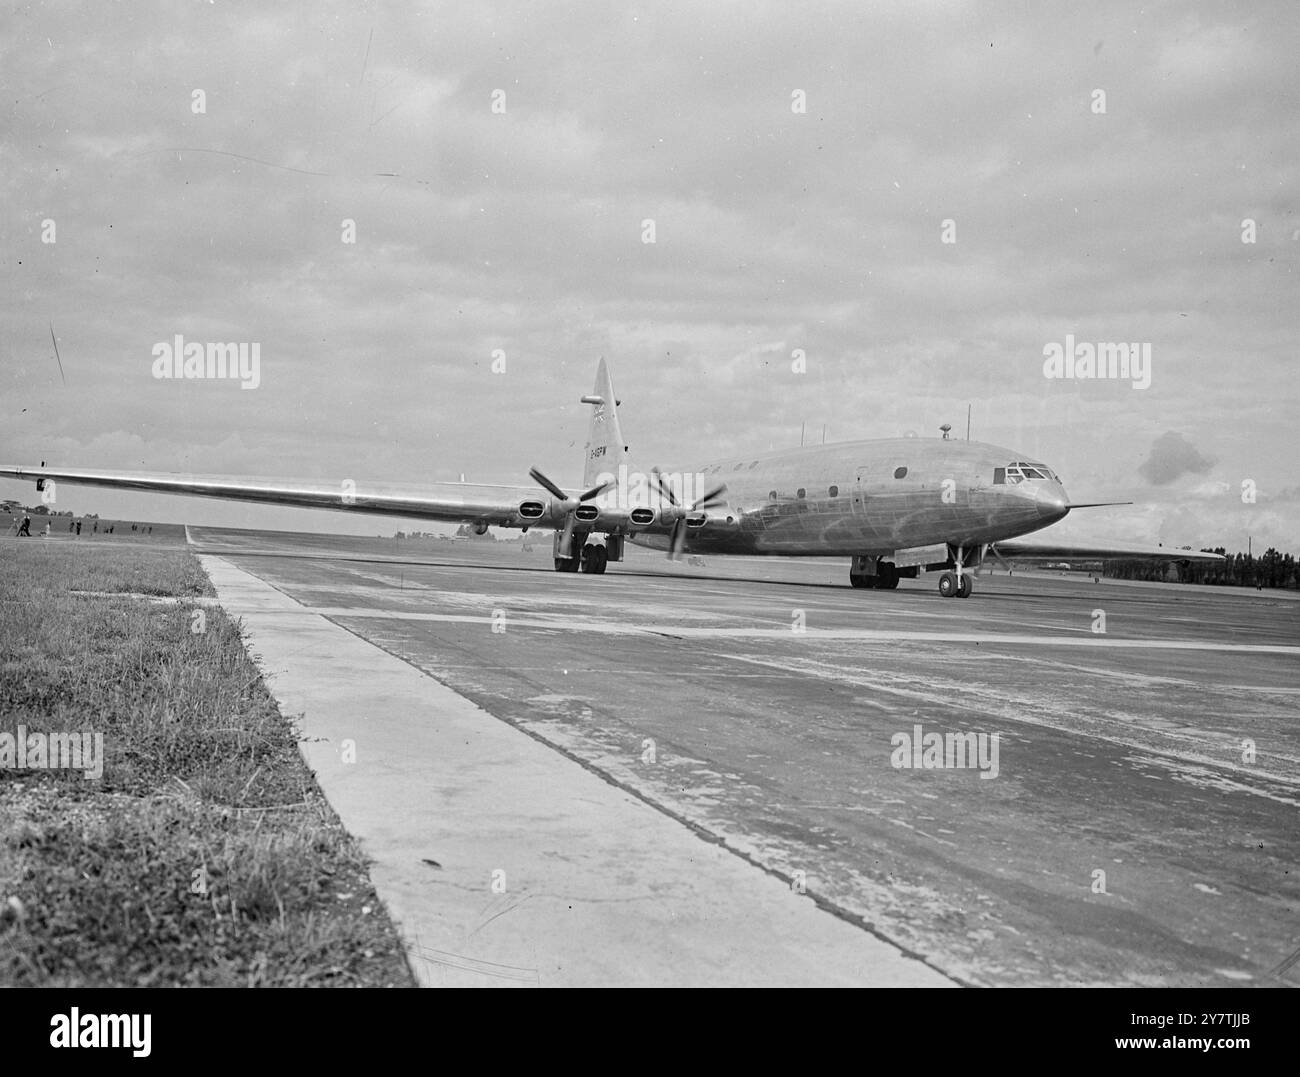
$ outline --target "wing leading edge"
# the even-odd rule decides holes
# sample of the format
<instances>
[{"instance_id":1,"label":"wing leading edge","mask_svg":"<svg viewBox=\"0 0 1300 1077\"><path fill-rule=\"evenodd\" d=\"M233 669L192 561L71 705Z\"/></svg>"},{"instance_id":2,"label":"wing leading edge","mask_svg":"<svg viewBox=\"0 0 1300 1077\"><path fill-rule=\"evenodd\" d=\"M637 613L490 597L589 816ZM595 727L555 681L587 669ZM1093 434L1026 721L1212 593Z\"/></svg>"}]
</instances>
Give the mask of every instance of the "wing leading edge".
<instances>
[{"instance_id":1,"label":"wing leading edge","mask_svg":"<svg viewBox=\"0 0 1300 1077\"><path fill-rule=\"evenodd\" d=\"M440 483L416 486L365 484L344 480L332 485L318 480L258 479L243 477L31 467L0 465L0 476L33 481L46 490L58 483L279 505L511 527L552 526L550 499L538 496L537 488L474 484Z\"/></svg>"}]
</instances>

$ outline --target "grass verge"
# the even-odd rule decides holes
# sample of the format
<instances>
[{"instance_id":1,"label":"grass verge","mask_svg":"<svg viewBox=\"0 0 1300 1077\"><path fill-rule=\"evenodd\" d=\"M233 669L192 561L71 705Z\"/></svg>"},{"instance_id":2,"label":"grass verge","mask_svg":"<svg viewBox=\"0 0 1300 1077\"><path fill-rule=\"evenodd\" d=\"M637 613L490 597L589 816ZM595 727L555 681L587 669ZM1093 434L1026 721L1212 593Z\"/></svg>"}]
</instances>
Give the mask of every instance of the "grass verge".
<instances>
[{"instance_id":1,"label":"grass verge","mask_svg":"<svg viewBox=\"0 0 1300 1077\"><path fill-rule=\"evenodd\" d=\"M369 880L366 861L323 797L299 753L292 724L280 714L243 645L238 624L208 600L213 592L195 557L182 547L145 549L8 539L0 548L0 984L40 986L414 985L399 938ZM20 769L3 753L14 749L20 725L28 736L81 733L89 755L92 736L102 735L102 776L86 777L90 769Z\"/></svg>"}]
</instances>

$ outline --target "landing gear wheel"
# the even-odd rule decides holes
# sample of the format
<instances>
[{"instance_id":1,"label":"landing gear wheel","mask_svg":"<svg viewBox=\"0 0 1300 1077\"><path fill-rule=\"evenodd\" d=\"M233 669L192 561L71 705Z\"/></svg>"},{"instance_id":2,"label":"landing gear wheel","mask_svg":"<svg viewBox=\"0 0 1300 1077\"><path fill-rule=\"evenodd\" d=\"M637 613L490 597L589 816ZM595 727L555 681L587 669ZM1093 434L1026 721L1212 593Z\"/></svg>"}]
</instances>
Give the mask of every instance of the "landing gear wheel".
<instances>
[{"instance_id":1,"label":"landing gear wheel","mask_svg":"<svg viewBox=\"0 0 1300 1077\"><path fill-rule=\"evenodd\" d=\"M576 558L557 558L554 559L555 572L574 572L578 571L580 561Z\"/></svg>"},{"instance_id":2,"label":"landing gear wheel","mask_svg":"<svg viewBox=\"0 0 1300 1077\"><path fill-rule=\"evenodd\" d=\"M939 578L938 585L938 589L941 596L945 598L951 598L956 595L958 588L958 583L956 574L946 570Z\"/></svg>"},{"instance_id":3,"label":"landing gear wheel","mask_svg":"<svg viewBox=\"0 0 1300 1077\"><path fill-rule=\"evenodd\" d=\"M856 574L851 572L849 578L852 587L870 589L876 587L878 577Z\"/></svg>"},{"instance_id":4,"label":"landing gear wheel","mask_svg":"<svg viewBox=\"0 0 1300 1077\"><path fill-rule=\"evenodd\" d=\"M959 578L956 594L957 598L968 598L972 592L973 588L971 577L963 573Z\"/></svg>"},{"instance_id":5,"label":"landing gear wheel","mask_svg":"<svg viewBox=\"0 0 1300 1077\"><path fill-rule=\"evenodd\" d=\"M581 556L581 572L593 574L604 574L607 563L607 551L605 546L594 544L584 546Z\"/></svg>"},{"instance_id":6,"label":"landing gear wheel","mask_svg":"<svg viewBox=\"0 0 1300 1077\"><path fill-rule=\"evenodd\" d=\"M900 578L899 573L895 565L890 562L882 562L879 567L879 571L875 585L878 589L896 589Z\"/></svg>"}]
</instances>

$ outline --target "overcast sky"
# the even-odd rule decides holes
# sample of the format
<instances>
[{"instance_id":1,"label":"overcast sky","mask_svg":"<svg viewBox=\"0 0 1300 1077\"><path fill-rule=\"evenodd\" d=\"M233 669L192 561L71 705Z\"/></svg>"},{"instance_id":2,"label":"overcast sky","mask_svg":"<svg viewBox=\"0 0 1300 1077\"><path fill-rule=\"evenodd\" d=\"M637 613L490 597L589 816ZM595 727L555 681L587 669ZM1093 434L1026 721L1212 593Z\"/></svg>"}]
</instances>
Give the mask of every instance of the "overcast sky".
<instances>
[{"instance_id":1,"label":"overcast sky","mask_svg":"<svg viewBox=\"0 0 1300 1077\"><path fill-rule=\"evenodd\" d=\"M1066 521L1078 535L1173 543L1300 546L1297 415L1300 223L1300 13L1295 4L846 4L237 4L173 2L26 6L2 15L3 156L0 458L12 462L325 479L525 481L533 463L566 485L579 482L589 392L598 356L609 358L635 463L676 464L797 445L804 421L813 441L932 434L946 421L961 435L971 403L974 435L1055 466L1075 500L1130 498L1139 504ZM60 508L198 523L392 532L399 522L61 488ZM261 385L153 378L153 347L174 338L260 343ZM1066 338L1151 344L1150 384L1046 379L1043 348ZM3 480L0 494L32 499L29 487ZM54 324L66 385L49 339Z\"/></svg>"}]
</instances>

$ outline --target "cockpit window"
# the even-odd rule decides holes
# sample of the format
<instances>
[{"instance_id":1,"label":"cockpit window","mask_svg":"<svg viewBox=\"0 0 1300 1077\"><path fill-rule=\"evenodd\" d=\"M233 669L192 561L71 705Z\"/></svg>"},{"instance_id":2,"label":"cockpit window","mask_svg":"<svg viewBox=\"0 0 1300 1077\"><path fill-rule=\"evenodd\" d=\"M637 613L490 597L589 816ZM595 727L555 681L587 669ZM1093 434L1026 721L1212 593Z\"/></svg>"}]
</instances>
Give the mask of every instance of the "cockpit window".
<instances>
[{"instance_id":1,"label":"cockpit window","mask_svg":"<svg viewBox=\"0 0 1300 1077\"><path fill-rule=\"evenodd\" d=\"M1021 462L1011 463L1004 468L994 468L993 485L1017 484L1028 479L1048 480L1060 483L1058 476L1044 465Z\"/></svg>"}]
</instances>

